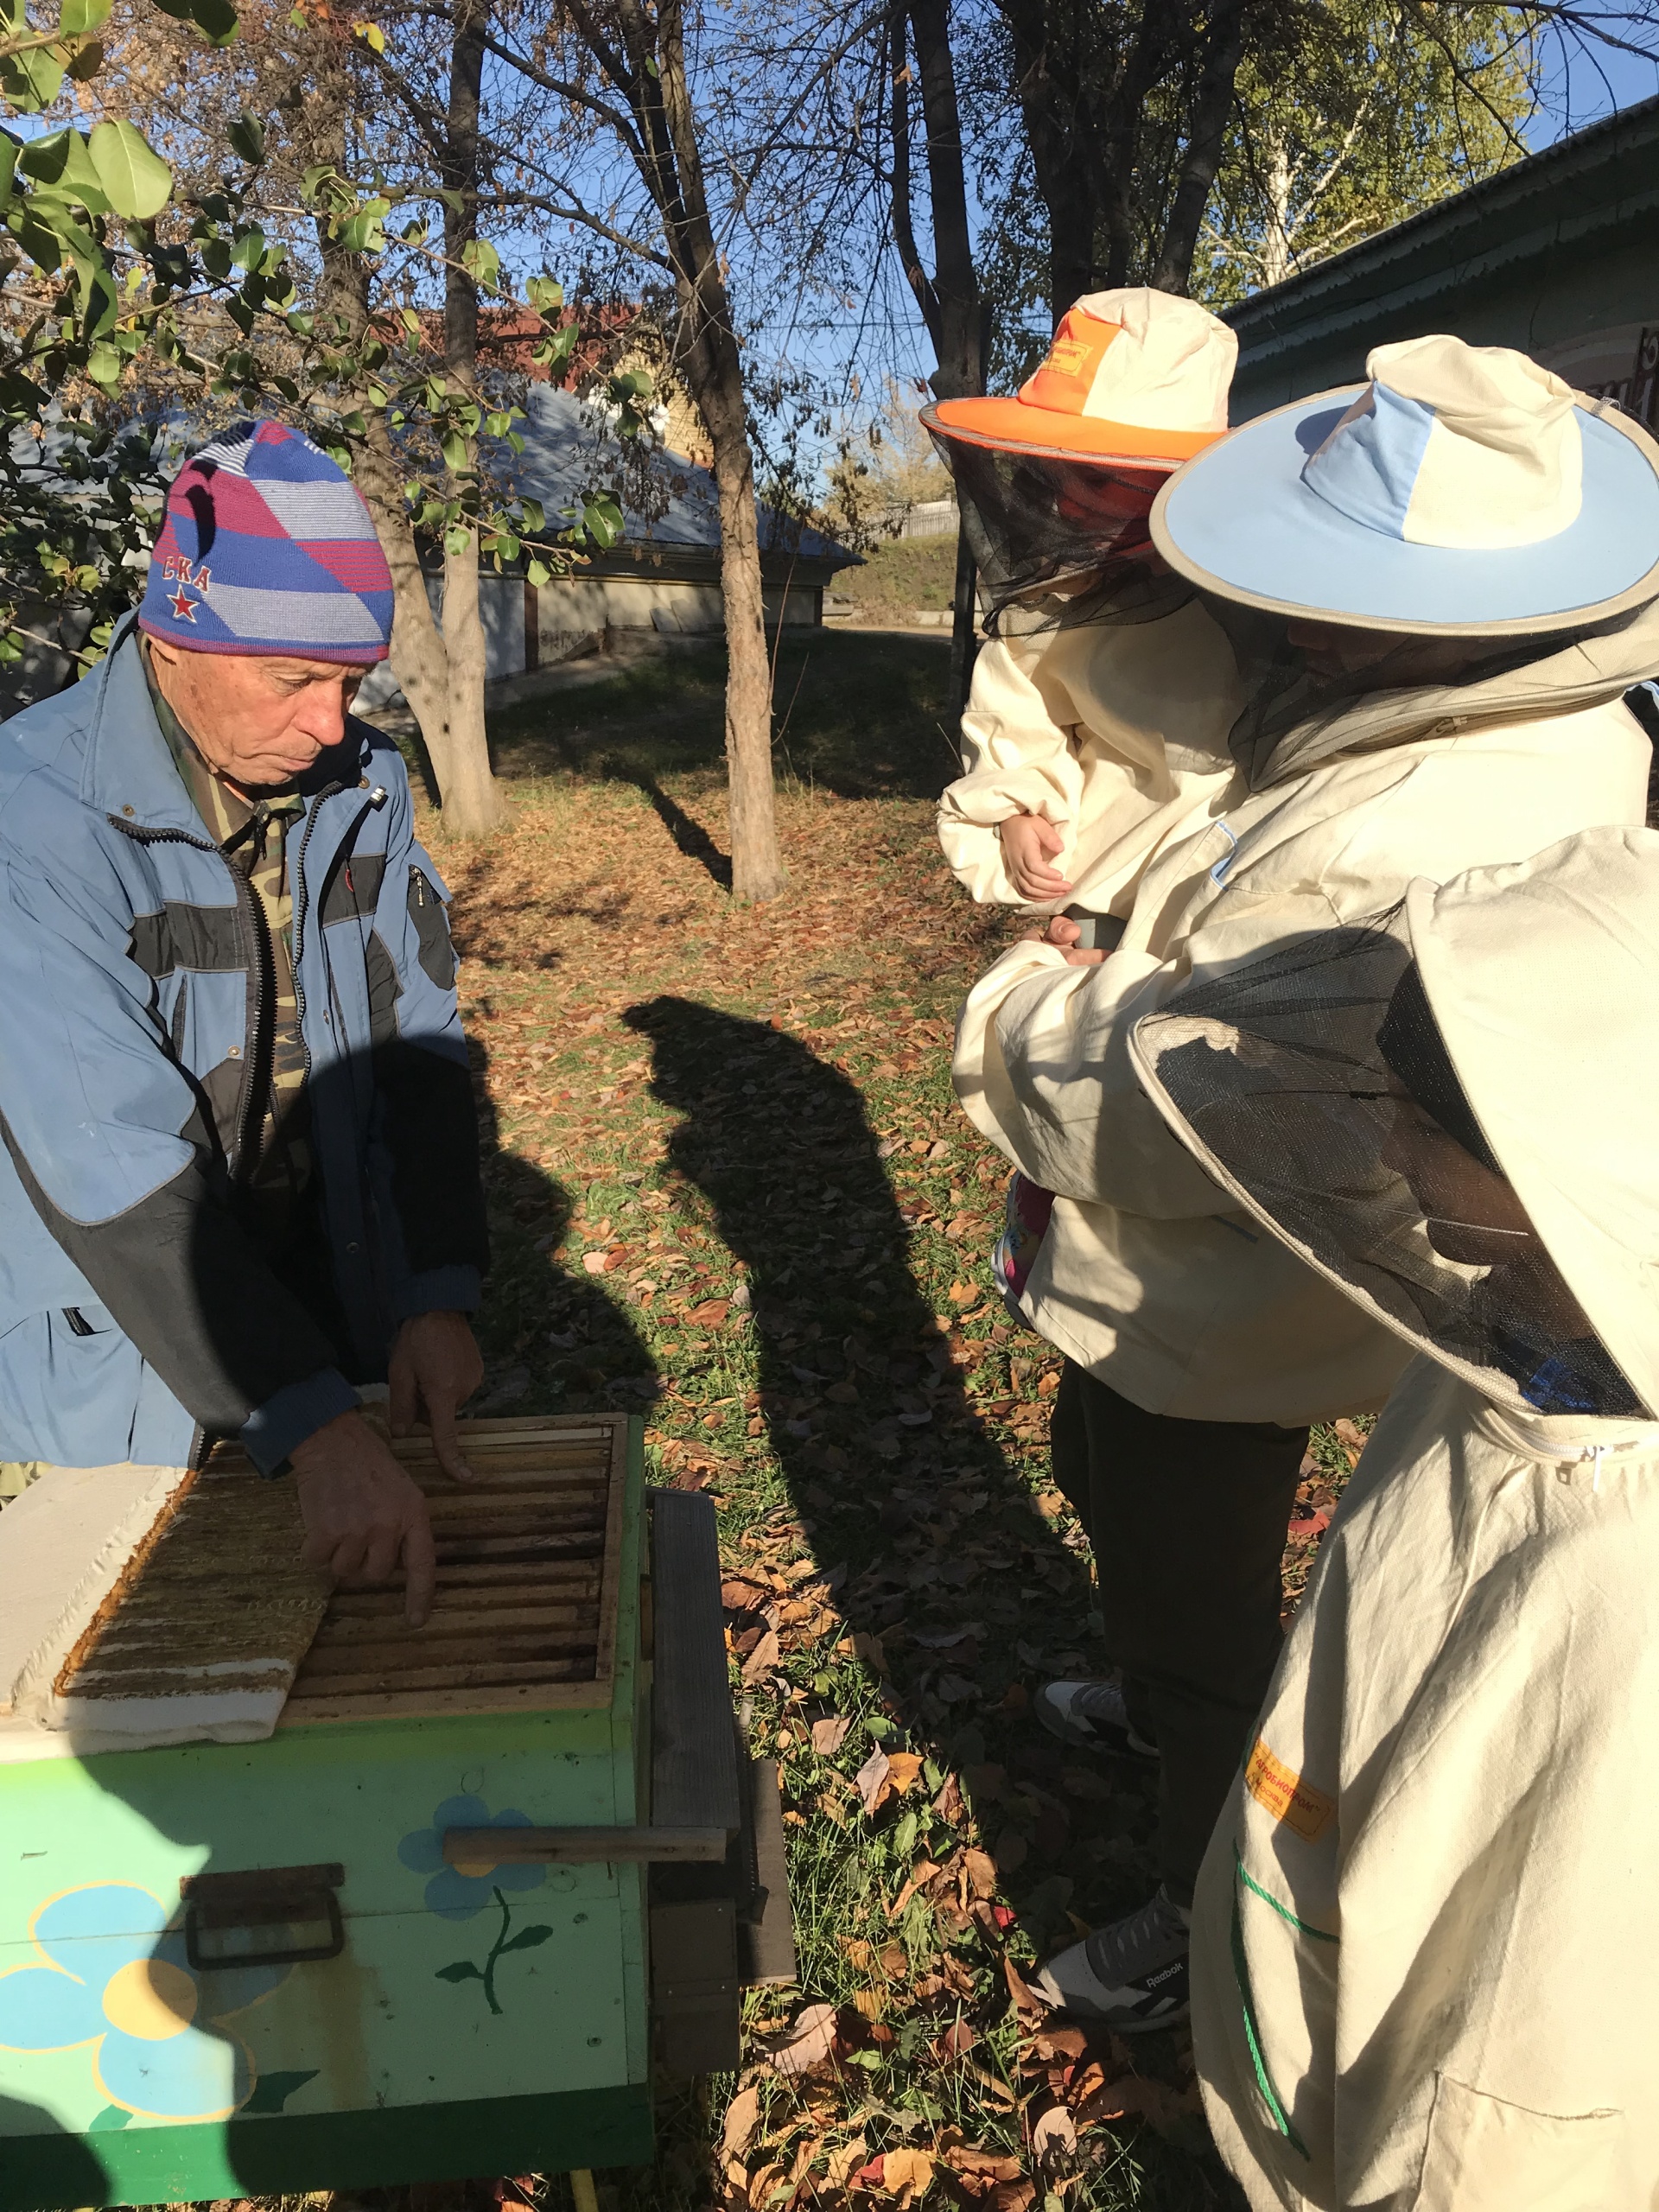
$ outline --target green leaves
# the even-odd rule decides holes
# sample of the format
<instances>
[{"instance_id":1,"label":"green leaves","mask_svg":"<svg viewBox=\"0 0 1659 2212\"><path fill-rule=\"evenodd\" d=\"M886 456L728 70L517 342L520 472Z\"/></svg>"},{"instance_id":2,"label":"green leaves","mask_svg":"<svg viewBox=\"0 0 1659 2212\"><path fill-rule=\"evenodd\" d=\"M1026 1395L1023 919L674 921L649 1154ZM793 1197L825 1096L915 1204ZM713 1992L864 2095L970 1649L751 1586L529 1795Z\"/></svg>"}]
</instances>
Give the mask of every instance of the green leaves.
<instances>
[{"instance_id":1,"label":"green leaves","mask_svg":"<svg viewBox=\"0 0 1659 2212\"><path fill-rule=\"evenodd\" d=\"M177 20L192 22L208 42L221 47L233 41L238 34L238 16L229 0L155 0L155 4L165 13Z\"/></svg>"},{"instance_id":2,"label":"green leaves","mask_svg":"<svg viewBox=\"0 0 1659 2212\"><path fill-rule=\"evenodd\" d=\"M462 474L469 467L469 456L466 440L460 431L451 429L444 432L440 442L446 466L454 474Z\"/></svg>"},{"instance_id":3,"label":"green leaves","mask_svg":"<svg viewBox=\"0 0 1659 2212\"><path fill-rule=\"evenodd\" d=\"M555 1931L550 1925L537 1923L524 1927L499 1947L501 1955L538 1947L551 1939Z\"/></svg>"},{"instance_id":4,"label":"green leaves","mask_svg":"<svg viewBox=\"0 0 1659 2212\"><path fill-rule=\"evenodd\" d=\"M461 256L462 266L478 284L488 287L497 285L500 273L499 257L495 248L485 241L474 238L467 241L463 247Z\"/></svg>"},{"instance_id":5,"label":"green leaves","mask_svg":"<svg viewBox=\"0 0 1659 2212\"><path fill-rule=\"evenodd\" d=\"M227 137L233 149L250 166L257 166L264 161L266 142L264 124L245 111L228 126Z\"/></svg>"},{"instance_id":6,"label":"green leaves","mask_svg":"<svg viewBox=\"0 0 1659 2212\"><path fill-rule=\"evenodd\" d=\"M564 298L563 286L550 276L541 275L530 278L524 285L524 296L528 303L540 313L546 314L562 308Z\"/></svg>"},{"instance_id":7,"label":"green leaves","mask_svg":"<svg viewBox=\"0 0 1659 2212\"><path fill-rule=\"evenodd\" d=\"M453 1984L457 1984L471 1980L483 1980L482 1970L471 1961L460 1960L436 1970L435 1977Z\"/></svg>"},{"instance_id":8,"label":"green leaves","mask_svg":"<svg viewBox=\"0 0 1659 2212\"><path fill-rule=\"evenodd\" d=\"M135 126L126 121L104 121L94 127L88 143L92 164L111 208L130 219L146 219L158 213L170 197L173 182L172 169L153 152Z\"/></svg>"}]
</instances>

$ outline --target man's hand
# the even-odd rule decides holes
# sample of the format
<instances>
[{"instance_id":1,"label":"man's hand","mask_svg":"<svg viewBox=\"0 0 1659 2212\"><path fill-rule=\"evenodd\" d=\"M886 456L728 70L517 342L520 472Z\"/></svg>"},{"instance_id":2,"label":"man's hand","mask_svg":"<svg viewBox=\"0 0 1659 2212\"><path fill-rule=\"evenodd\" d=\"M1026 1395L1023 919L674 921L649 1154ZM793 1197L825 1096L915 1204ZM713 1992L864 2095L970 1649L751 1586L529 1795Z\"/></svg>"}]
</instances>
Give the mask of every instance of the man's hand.
<instances>
[{"instance_id":1,"label":"man's hand","mask_svg":"<svg viewBox=\"0 0 1659 2212\"><path fill-rule=\"evenodd\" d=\"M1042 928L1033 928L1025 933L1023 941L1050 944L1064 950L1066 964L1087 967L1103 963L1108 956L1103 948L1084 949L1080 947L1081 928L1077 922L1065 916L1055 916Z\"/></svg>"},{"instance_id":2,"label":"man's hand","mask_svg":"<svg viewBox=\"0 0 1659 2212\"><path fill-rule=\"evenodd\" d=\"M483 1375L482 1358L465 1315L438 1310L415 1316L403 1324L392 1350L389 1367L391 1429L393 1436L409 1435L417 1418L423 1415L429 1427L435 1457L449 1478L462 1482L473 1480L473 1471L461 1452L456 1434L456 1414L461 1405L478 1389Z\"/></svg>"},{"instance_id":3,"label":"man's hand","mask_svg":"<svg viewBox=\"0 0 1659 2212\"><path fill-rule=\"evenodd\" d=\"M435 1582L435 1551L428 1510L420 1489L360 1414L340 1414L294 1448L290 1455L307 1538L302 1554L308 1564L329 1570L338 1580L375 1584L386 1582L401 1560L406 1573L405 1611L411 1627L423 1626L432 1610Z\"/></svg>"},{"instance_id":4,"label":"man's hand","mask_svg":"<svg viewBox=\"0 0 1659 2212\"><path fill-rule=\"evenodd\" d=\"M1048 861L1062 850L1065 840L1058 829L1041 817L1024 813L1007 818L999 825L1006 871L1021 898L1039 903L1065 895L1073 887Z\"/></svg>"}]
</instances>

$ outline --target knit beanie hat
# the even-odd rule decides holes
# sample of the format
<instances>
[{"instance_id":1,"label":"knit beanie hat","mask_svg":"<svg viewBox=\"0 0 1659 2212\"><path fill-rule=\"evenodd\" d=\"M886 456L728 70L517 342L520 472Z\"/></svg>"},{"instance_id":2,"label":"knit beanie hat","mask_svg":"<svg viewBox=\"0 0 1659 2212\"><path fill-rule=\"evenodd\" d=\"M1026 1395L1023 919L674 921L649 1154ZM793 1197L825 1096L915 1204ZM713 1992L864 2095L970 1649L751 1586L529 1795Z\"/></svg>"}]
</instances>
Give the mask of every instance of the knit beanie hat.
<instances>
[{"instance_id":1,"label":"knit beanie hat","mask_svg":"<svg viewBox=\"0 0 1659 2212\"><path fill-rule=\"evenodd\" d=\"M390 570L364 502L337 464L302 434L275 421L244 422L210 442L185 464L168 493L164 525L152 554L138 626L151 635L191 651L243 655L283 655L361 664L387 658L394 606Z\"/></svg>"}]
</instances>

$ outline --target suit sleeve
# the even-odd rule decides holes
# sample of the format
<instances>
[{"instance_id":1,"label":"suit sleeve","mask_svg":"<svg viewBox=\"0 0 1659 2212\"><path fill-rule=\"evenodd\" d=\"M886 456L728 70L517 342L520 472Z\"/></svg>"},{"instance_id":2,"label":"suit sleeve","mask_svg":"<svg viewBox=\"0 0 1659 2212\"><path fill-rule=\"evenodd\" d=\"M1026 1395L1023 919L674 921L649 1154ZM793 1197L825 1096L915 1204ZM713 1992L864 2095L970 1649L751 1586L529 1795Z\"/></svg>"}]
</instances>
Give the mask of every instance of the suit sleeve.
<instances>
[{"instance_id":1,"label":"suit sleeve","mask_svg":"<svg viewBox=\"0 0 1659 2212\"><path fill-rule=\"evenodd\" d=\"M335 1349L260 1258L232 1212L230 1185L194 1088L172 1057L151 1011L151 982L130 956L133 913L110 858L84 833L75 849L54 851L52 872L12 857L0 863L0 1033L14 1043L0 1054L0 1132L23 1188L46 1227L162 1381L207 1430L239 1435L257 1464L270 1472L312 1431L359 1402L337 1368Z\"/></svg>"}]
</instances>

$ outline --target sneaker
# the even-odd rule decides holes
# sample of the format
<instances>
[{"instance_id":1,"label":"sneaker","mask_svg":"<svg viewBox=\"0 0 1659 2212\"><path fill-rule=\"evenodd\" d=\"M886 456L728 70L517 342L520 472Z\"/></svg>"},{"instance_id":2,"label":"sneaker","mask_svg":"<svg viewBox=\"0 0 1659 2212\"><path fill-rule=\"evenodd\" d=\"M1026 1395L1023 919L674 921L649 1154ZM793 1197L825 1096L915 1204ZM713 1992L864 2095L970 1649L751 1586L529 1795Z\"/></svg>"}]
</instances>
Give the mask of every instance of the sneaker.
<instances>
[{"instance_id":1,"label":"sneaker","mask_svg":"<svg viewBox=\"0 0 1659 2212\"><path fill-rule=\"evenodd\" d=\"M1188 2014L1190 1913L1174 1904L1161 1888L1137 1911L1094 1933L1052 1959L1033 1981L1033 1988L1053 2008L1127 2034L1173 2026L1185 2020Z\"/></svg>"},{"instance_id":2,"label":"sneaker","mask_svg":"<svg viewBox=\"0 0 1659 2212\"><path fill-rule=\"evenodd\" d=\"M1159 1745L1137 1733L1130 1721L1122 1686L1116 1682L1063 1681L1050 1683L1038 1693L1035 1701L1036 1714L1049 1732L1068 1745L1154 1761L1160 1758Z\"/></svg>"}]
</instances>

